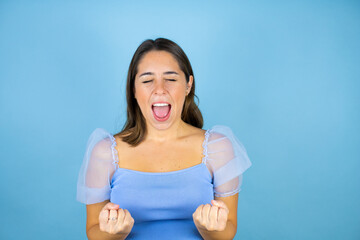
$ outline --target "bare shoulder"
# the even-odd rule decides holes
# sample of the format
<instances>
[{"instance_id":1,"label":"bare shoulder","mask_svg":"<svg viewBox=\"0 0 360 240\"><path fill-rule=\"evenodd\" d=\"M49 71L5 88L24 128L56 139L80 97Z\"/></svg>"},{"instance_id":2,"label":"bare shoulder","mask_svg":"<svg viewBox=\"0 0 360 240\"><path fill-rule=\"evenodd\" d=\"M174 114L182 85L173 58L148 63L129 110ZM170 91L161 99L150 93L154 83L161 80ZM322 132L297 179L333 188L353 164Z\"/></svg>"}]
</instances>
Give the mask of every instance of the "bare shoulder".
<instances>
[{"instance_id":1,"label":"bare shoulder","mask_svg":"<svg viewBox=\"0 0 360 240\"><path fill-rule=\"evenodd\" d=\"M184 135L178 140L190 149L194 149L195 146L198 146L200 151L203 142L205 138L205 132L207 131L197 127L195 127L193 126L188 124L188 125L184 134Z\"/></svg>"},{"instance_id":2,"label":"bare shoulder","mask_svg":"<svg viewBox=\"0 0 360 240\"><path fill-rule=\"evenodd\" d=\"M189 130L190 134L189 134L191 137L200 138L200 139L204 137L206 130L199 128L189 125Z\"/></svg>"},{"instance_id":3,"label":"bare shoulder","mask_svg":"<svg viewBox=\"0 0 360 240\"><path fill-rule=\"evenodd\" d=\"M122 140L122 137L129 135L129 132L127 135L126 133L121 135L117 134L113 136L115 138L116 146L117 149L125 149L129 147L131 147L129 146L131 145L126 142Z\"/></svg>"}]
</instances>

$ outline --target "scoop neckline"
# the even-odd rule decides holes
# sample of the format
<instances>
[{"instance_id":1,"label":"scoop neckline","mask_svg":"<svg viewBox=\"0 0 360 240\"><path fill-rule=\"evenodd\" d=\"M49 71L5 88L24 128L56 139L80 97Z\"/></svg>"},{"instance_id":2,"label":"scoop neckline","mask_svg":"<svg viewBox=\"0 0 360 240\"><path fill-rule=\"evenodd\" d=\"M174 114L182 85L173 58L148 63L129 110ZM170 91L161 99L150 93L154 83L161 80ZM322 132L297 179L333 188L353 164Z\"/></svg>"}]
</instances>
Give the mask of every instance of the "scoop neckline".
<instances>
[{"instance_id":1,"label":"scoop neckline","mask_svg":"<svg viewBox=\"0 0 360 240\"><path fill-rule=\"evenodd\" d=\"M202 152L204 156L203 157L201 163L182 169L173 171L161 172L147 172L130 169L119 167L118 160L119 162L118 153L115 147L117 144L115 137L111 134L110 134L112 142L112 146L111 147L113 151L114 152L115 152L113 157L116 157L116 161L114 163L116 164L116 168L115 172L119 171L120 170L146 175L161 175L174 174L188 171L195 168L199 167L203 164L205 166L209 176L211 177L211 175L206 165L207 155L207 151L206 144L208 141L208 139L211 128L205 131L204 136L204 140L202 144Z\"/></svg>"},{"instance_id":2,"label":"scoop neckline","mask_svg":"<svg viewBox=\"0 0 360 240\"><path fill-rule=\"evenodd\" d=\"M202 160L202 162L193 166L178 170L173 171L161 172L147 172L130 169L123 168L119 167L115 170L116 172L121 170L122 171L132 172L134 173L146 175L168 175L173 174L180 173L192 170L193 169L200 167L202 165L206 166L206 165Z\"/></svg>"}]
</instances>

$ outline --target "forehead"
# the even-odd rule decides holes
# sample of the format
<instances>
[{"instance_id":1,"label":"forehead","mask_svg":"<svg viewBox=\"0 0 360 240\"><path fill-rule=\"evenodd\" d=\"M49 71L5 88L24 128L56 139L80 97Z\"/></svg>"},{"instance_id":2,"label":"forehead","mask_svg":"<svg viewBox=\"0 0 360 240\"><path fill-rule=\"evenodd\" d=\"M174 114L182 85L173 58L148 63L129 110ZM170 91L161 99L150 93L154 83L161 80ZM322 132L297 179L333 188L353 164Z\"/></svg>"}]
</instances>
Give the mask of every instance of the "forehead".
<instances>
[{"instance_id":1,"label":"forehead","mask_svg":"<svg viewBox=\"0 0 360 240\"><path fill-rule=\"evenodd\" d=\"M177 61L172 54L166 51L151 51L147 53L146 53L140 61L138 65L138 73L140 73L146 71L165 71L176 70L180 71L180 68Z\"/></svg>"}]
</instances>

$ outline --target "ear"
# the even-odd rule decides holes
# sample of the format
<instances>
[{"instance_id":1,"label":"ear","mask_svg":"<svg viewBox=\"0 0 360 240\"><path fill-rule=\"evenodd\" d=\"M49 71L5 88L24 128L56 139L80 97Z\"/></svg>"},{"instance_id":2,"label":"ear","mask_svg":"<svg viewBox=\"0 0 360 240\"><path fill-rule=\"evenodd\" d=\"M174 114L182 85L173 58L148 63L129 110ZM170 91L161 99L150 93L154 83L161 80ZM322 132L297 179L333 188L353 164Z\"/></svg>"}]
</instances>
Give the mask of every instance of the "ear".
<instances>
[{"instance_id":1,"label":"ear","mask_svg":"<svg viewBox=\"0 0 360 240\"><path fill-rule=\"evenodd\" d=\"M193 77L191 74L189 77L189 82L187 84L187 93L188 95L191 90L193 82Z\"/></svg>"}]
</instances>

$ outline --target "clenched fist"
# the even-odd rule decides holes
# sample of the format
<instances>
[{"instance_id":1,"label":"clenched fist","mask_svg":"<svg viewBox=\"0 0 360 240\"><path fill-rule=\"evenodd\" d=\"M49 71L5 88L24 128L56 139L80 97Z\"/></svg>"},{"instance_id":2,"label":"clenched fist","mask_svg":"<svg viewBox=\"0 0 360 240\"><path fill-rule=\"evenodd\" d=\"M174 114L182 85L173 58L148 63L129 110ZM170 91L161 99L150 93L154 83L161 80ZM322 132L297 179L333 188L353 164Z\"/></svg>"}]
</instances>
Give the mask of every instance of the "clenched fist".
<instances>
[{"instance_id":1,"label":"clenched fist","mask_svg":"<svg viewBox=\"0 0 360 240\"><path fill-rule=\"evenodd\" d=\"M206 229L208 231L221 231L225 230L228 217L229 210L225 203L223 201L219 200L212 200L212 206L209 204L203 205L203 204L199 206L193 214L193 220L195 224L198 228Z\"/></svg>"},{"instance_id":2,"label":"clenched fist","mask_svg":"<svg viewBox=\"0 0 360 240\"><path fill-rule=\"evenodd\" d=\"M107 232L111 234L129 234L131 231L134 224L134 220L131 216L130 212L126 209L123 209L119 208L119 205L109 202L104 206L100 212L99 217L99 227L101 231Z\"/></svg>"}]
</instances>

